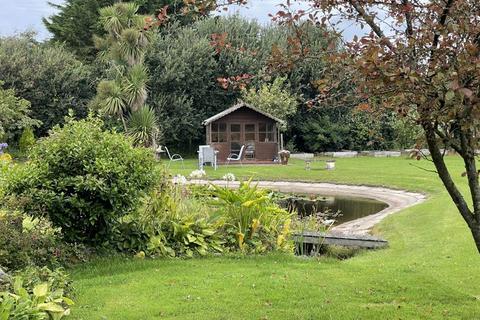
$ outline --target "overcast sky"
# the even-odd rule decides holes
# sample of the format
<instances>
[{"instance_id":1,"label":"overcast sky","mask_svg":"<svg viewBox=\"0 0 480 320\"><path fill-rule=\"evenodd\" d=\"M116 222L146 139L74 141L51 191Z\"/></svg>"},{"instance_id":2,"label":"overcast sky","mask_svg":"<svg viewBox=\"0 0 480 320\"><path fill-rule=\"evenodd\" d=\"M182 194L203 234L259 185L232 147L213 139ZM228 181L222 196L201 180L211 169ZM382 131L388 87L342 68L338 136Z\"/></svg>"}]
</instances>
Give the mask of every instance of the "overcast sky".
<instances>
[{"instance_id":1,"label":"overcast sky","mask_svg":"<svg viewBox=\"0 0 480 320\"><path fill-rule=\"evenodd\" d=\"M25 31L30 30L36 31L39 39L44 39L49 37L49 33L44 27L42 21L42 17L47 17L51 15L55 12L54 8L48 5L48 1L61 4L62 0L0 0L0 36L6 36ZM265 24L270 22L269 13L273 13L279 10L278 4L284 0L250 0L248 7L232 7L226 14L238 13L250 19L255 19L261 23ZM356 31L351 29L343 36L349 40Z\"/></svg>"}]
</instances>

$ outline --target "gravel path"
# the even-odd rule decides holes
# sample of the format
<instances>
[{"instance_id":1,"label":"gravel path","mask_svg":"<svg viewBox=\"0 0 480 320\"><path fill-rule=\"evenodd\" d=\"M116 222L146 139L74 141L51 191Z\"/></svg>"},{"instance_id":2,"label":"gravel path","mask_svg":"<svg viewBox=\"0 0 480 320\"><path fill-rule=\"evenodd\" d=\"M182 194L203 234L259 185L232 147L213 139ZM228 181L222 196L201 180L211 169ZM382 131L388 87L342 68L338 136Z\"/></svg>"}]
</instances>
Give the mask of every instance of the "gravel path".
<instances>
[{"instance_id":1,"label":"gravel path","mask_svg":"<svg viewBox=\"0 0 480 320\"><path fill-rule=\"evenodd\" d=\"M318 194L328 196L333 196L337 195L368 198L378 200L387 203L388 207L378 213L347 222L332 228L331 232L364 235L369 233L373 226L389 215L425 201L427 197L423 194L391 189L380 187L356 186L325 183L289 182L258 181L258 186L264 188L285 192L314 194ZM212 183L216 185L225 186L226 182L222 180L215 180L211 181L201 180L192 180L188 183L203 184ZM229 182L228 185L232 187L238 186L240 182Z\"/></svg>"}]
</instances>

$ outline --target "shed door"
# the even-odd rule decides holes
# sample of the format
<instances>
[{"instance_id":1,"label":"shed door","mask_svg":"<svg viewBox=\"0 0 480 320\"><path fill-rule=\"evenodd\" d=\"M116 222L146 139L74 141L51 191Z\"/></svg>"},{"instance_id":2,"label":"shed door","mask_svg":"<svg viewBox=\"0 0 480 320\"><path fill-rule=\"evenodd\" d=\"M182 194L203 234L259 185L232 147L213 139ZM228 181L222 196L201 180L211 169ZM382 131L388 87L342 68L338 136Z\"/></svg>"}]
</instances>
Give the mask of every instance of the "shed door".
<instances>
[{"instance_id":1,"label":"shed door","mask_svg":"<svg viewBox=\"0 0 480 320\"><path fill-rule=\"evenodd\" d=\"M239 154L241 147L242 143L241 138L241 124L230 123L230 153Z\"/></svg>"}]
</instances>

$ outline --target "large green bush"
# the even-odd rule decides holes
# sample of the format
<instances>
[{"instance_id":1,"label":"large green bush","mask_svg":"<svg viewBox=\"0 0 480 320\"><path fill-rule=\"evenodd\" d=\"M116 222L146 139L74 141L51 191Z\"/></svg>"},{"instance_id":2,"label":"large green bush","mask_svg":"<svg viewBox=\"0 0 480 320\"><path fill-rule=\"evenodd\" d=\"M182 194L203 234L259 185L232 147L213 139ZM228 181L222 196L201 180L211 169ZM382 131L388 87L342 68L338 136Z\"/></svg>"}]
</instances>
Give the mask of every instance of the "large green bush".
<instances>
[{"instance_id":1,"label":"large green bush","mask_svg":"<svg viewBox=\"0 0 480 320\"><path fill-rule=\"evenodd\" d=\"M150 151L143 148L134 148L130 140L120 133L103 131L101 120L90 118L78 121L69 120L64 127L55 127L48 137L41 140L31 150L30 161L10 171L5 188L6 195L15 199L15 203L25 212L34 216L47 216L56 227L61 227L65 239L70 242L79 242L97 245L107 244L114 233L118 219L135 209L141 196L154 185L156 178L155 162Z\"/></svg>"},{"instance_id":2,"label":"large green bush","mask_svg":"<svg viewBox=\"0 0 480 320\"><path fill-rule=\"evenodd\" d=\"M87 116L87 105L95 92L95 74L91 71L91 67L87 66L76 60L74 56L61 46L41 43L37 42L31 34L26 34L15 37L0 38L0 78L4 83L3 87L7 89L15 89L15 95L30 102L30 110L29 117L41 121L41 125L34 128L37 136L43 136L56 124L63 123L64 117L68 112L69 108L73 110L77 116Z\"/></svg>"}]
</instances>

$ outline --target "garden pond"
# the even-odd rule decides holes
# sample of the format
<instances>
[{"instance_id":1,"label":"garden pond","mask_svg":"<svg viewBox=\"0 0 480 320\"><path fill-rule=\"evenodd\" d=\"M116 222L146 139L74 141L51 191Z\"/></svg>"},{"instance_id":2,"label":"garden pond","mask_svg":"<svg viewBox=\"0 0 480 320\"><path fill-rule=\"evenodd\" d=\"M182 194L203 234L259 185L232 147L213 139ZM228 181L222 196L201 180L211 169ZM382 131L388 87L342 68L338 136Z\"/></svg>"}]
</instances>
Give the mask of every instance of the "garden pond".
<instances>
[{"instance_id":1,"label":"garden pond","mask_svg":"<svg viewBox=\"0 0 480 320\"><path fill-rule=\"evenodd\" d=\"M327 218L330 217L335 220L334 225L337 225L377 213L388 207L388 204L377 200L367 198L343 196L327 196L291 194L278 193L276 195L278 204L290 211L296 211L301 216L307 216L319 213L324 214Z\"/></svg>"}]
</instances>

